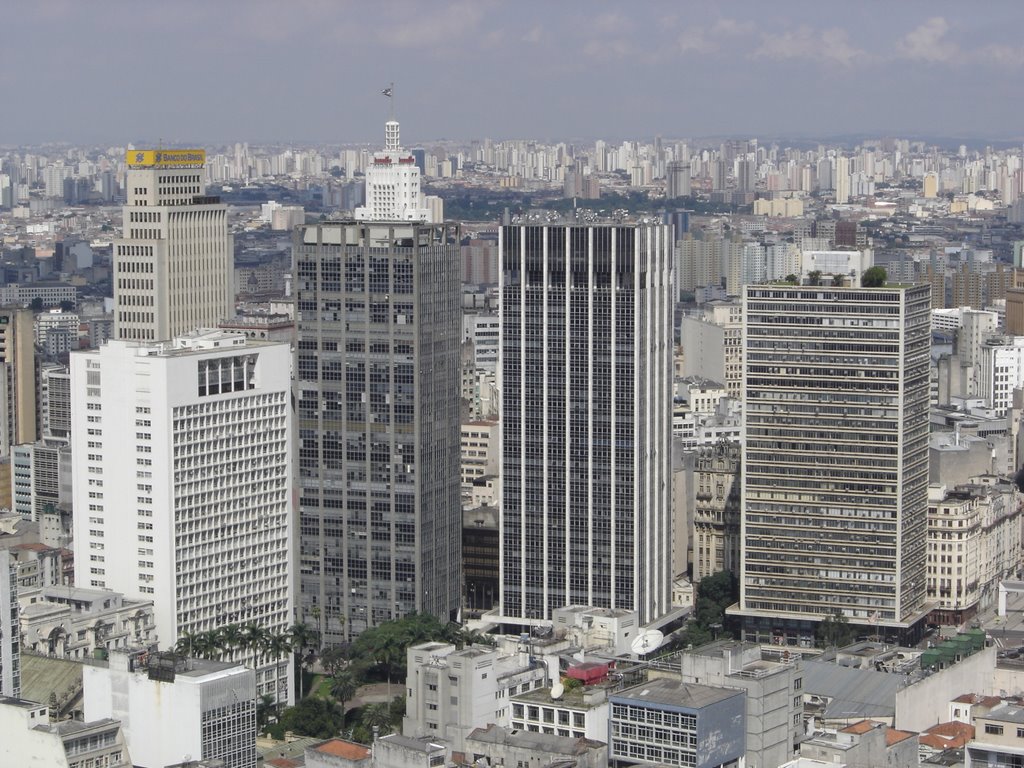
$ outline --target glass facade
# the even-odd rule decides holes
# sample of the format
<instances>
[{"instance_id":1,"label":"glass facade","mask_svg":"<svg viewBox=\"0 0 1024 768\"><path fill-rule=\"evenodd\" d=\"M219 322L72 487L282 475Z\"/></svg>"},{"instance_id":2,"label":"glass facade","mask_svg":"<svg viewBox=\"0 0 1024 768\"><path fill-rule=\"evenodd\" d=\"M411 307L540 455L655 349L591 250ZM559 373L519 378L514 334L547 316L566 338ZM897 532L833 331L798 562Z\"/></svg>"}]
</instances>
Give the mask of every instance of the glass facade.
<instances>
[{"instance_id":1,"label":"glass facade","mask_svg":"<svg viewBox=\"0 0 1024 768\"><path fill-rule=\"evenodd\" d=\"M459 403L460 383L461 294L458 226L449 225L330 222L298 229L294 250L294 271L298 316L295 399L298 413L298 479L300 527L300 581L302 620L321 630L325 644L344 642L368 627L415 611L432 613L444 621L454 617L460 603L461 528Z\"/></svg>"},{"instance_id":2,"label":"glass facade","mask_svg":"<svg viewBox=\"0 0 1024 768\"><path fill-rule=\"evenodd\" d=\"M662 225L507 225L501 229L502 311L502 614L539 621L566 604L637 610L645 623L668 610L670 583L670 501L672 346L672 262L669 229Z\"/></svg>"}]
</instances>

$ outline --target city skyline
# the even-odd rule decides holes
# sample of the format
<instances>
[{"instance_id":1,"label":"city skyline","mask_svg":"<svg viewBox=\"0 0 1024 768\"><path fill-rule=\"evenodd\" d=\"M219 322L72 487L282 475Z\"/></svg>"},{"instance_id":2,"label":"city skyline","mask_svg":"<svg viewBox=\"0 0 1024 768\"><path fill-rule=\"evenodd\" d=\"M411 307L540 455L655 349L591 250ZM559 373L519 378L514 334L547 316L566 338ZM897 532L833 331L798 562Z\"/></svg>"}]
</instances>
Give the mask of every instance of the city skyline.
<instances>
[{"instance_id":1,"label":"city skyline","mask_svg":"<svg viewBox=\"0 0 1024 768\"><path fill-rule=\"evenodd\" d=\"M883 18L873 3L844 7L841 19L832 6L792 1L768 8L747 2L709 7L660 2L625 7L620 3L515 4L450 2L425 6L409 2L383 4L303 2L280 8L269 3L178 3L170 15L161 7L108 2L85 6L57 1L7 9L9 37L0 68L0 98L19 105L6 122L6 142L87 141L122 143L161 138L170 145L200 140L376 141L389 106L379 91L395 80L394 109L414 141L492 137L704 136L737 135L837 136L870 133L1013 138L1024 110L1008 93L1024 69L1024 47L1012 37L1024 10L1011 3L992 3L984 16L950 3L909 2L887 7ZM115 68L119 91L131 95L134 109L113 111L97 93ZM345 99L328 97L334 78L357 72L358 85L344 87ZM121 66L154 58L171 67ZM33 55L44 32L51 56ZM618 94L615 110L607 110L609 94ZM534 109L521 109L527 95Z\"/></svg>"}]
</instances>

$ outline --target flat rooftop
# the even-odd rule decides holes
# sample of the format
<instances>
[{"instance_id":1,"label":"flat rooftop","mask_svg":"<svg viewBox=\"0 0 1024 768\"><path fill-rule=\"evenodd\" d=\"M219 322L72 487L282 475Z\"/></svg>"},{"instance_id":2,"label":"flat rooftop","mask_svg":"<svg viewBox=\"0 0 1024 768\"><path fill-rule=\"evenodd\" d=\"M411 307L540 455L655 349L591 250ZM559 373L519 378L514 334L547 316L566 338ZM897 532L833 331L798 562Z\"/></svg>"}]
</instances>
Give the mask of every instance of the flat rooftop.
<instances>
[{"instance_id":1,"label":"flat rooftop","mask_svg":"<svg viewBox=\"0 0 1024 768\"><path fill-rule=\"evenodd\" d=\"M744 694L741 690L719 688L697 684L682 683L669 679L661 678L652 680L632 688L613 694L611 698L615 701L622 703L637 702L666 705L694 709L700 709L721 701Z\"/></svg>"}]
</instances>

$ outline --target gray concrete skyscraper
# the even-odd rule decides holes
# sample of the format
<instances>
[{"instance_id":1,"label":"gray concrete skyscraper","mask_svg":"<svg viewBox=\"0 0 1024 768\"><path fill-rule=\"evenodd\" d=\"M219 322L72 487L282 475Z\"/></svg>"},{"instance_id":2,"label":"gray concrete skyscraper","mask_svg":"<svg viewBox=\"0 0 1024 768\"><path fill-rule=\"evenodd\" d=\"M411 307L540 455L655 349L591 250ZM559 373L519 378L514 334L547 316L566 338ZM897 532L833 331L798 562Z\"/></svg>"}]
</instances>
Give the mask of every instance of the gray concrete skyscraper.
<instances>
[{"instance_id":1,"label":"gray concrete skyscraper","mask_svg":"<svg viewBox=\"0 0 1024 768\"><path fill-rule=\"evenodd\" d=\"M368 627L417 611L431 613L445 621L455 617L460 603L461 534L460 467L460 366L461 304L459 227L451 224L337 221L299 227L294 236L293 263L298 316L294 395L298 413L299 619L321 629L325 644L347 641Z\"/></svg>"},{"instance_id":2,"label":"gray concrete skyscraper","mask_svg":"<svg viewBox=\"0 0 1024 768\"><path fill-rule=\"evenodd\" d=\"M729 611L742 617L745 639L811 643L817 623L838 613L850 622L912 639L925 615L929 404L930 297L929 286L861 288L767 285L746 287L744 300L743 453L740 605Z\"/></svg>"},{"instance_id":3,"label":"gray concrete skyscraper","mask_svg":"<svg viewBox=\"0 0 1024 768\"><path fill-rule=\"evenodd\" d=\"M526 622L548 619L553 609L572 604L635 610L645 624L670 610L671 553L672 249L670 227L658 224L554 225L502 226L499 244L502 280L502 409L501 615Z\"/></svg>"}]
</instances>

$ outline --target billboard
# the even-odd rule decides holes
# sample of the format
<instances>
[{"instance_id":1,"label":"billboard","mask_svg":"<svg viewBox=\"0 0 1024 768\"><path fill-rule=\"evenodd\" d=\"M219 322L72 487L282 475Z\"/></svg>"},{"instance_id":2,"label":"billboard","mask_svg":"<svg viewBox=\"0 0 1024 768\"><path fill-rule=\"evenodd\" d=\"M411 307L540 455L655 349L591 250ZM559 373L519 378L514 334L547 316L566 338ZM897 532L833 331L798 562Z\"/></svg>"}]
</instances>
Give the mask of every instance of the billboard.
<instances>
[{"instance_id":1,"label":"billboard","mask_svg":"<svg viewBox=\"0 0 1024 768\"><path fill-rule=\"evenodd\" d=\"M164 149L152 150L131 149L126 151L125 161L129 168L196 168L205 166L205 150L199 149L178 149L168 150Z\"/></svg>"}]
</instances>

